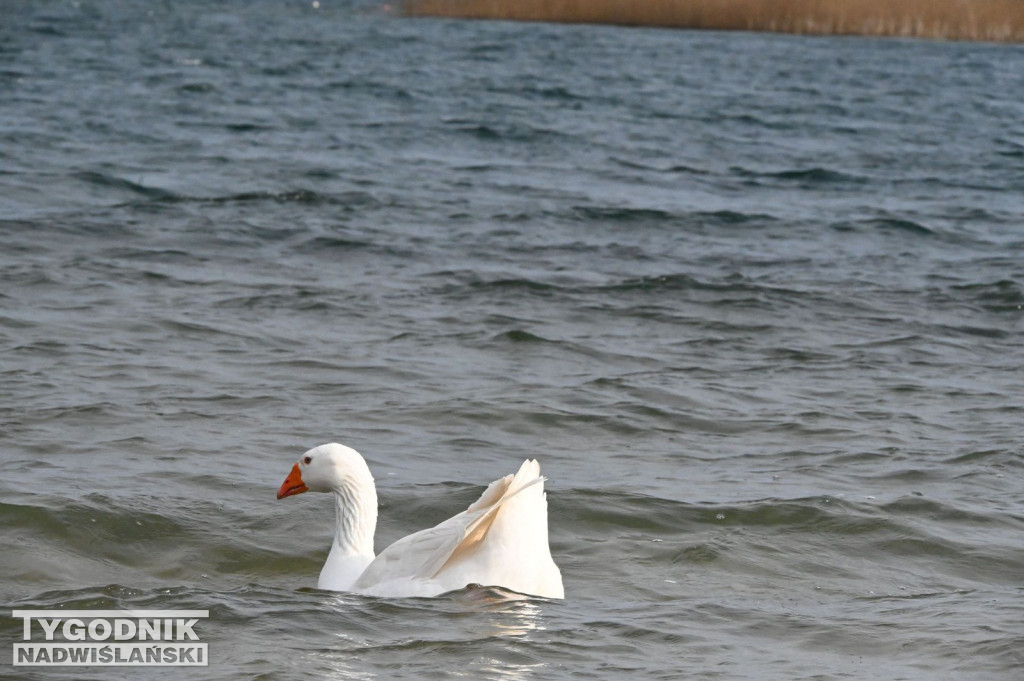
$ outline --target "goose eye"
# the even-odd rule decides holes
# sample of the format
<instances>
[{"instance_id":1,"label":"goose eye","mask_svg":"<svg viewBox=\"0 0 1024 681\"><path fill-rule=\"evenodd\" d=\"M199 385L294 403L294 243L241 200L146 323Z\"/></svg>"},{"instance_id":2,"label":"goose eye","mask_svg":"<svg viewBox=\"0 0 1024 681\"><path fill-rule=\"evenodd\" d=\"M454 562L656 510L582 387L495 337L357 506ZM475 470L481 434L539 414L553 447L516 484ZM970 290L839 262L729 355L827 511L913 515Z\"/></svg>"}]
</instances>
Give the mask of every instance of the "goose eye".
<instances>
[{"instance_id":1,"label":"goose eye","mask_svg":"<svg viewBox=\"0 0 1024 681\"><path fill-rule=\"evenodd\" d=\"M303 462L307 465L309 465L311 463L312 459L312 457L310 456L306 456L303 460Z\"/></svg>"}]
</instances>

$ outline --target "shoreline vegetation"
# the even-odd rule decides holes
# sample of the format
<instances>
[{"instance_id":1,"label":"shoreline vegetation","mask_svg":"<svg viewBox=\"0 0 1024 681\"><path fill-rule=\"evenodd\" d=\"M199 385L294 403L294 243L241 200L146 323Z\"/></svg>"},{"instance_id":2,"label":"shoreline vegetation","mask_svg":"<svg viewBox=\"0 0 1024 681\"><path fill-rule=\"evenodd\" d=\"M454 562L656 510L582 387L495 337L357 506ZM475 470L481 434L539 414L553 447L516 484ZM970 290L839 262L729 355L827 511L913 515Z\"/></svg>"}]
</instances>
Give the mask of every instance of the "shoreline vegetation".
<instances>
[{"instance_id":1,"label":"shoreline vegetation","mask_svg":"<svg viewBox=\"0 0 1024 681\"><path fill-rule=\"evenodd\" d=\"M405 0L400 10L405 16L601 24L717 30L735 30L820 35L857 35L996 42L1024 42L1024 0L829 0Z\"/></svg>"}]
</instances>

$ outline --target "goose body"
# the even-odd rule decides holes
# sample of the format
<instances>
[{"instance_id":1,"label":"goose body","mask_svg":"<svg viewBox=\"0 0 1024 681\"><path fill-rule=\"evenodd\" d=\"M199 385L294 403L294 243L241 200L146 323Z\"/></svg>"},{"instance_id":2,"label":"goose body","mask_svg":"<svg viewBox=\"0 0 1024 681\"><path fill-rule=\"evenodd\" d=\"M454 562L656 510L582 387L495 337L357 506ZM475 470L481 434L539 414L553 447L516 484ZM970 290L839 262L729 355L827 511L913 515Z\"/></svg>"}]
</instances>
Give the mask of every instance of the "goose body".
<instances>
[{"instance_id":1,"label":"goose body","mask_svg":"<svg viewBox=\"0 0 1024 681\"><path fill-rule=\"evenodd\" d=\"M353 449L333 442L307 451L297 462L277 493L278 499L307 491L331 492L334 497L337 519L334 541L318 582L318 588L389 597L433 596L475 584L500 587L525 594L549 598L564 598L561 573L552 559L548 543L546 493L537 460L526 460L515 474L509 474L491 483L476 502L460 513L439 524L400 539L375 556L374 539L377 516L377 498L374 481L364 458Z\"/></svg>"}]
</instances>

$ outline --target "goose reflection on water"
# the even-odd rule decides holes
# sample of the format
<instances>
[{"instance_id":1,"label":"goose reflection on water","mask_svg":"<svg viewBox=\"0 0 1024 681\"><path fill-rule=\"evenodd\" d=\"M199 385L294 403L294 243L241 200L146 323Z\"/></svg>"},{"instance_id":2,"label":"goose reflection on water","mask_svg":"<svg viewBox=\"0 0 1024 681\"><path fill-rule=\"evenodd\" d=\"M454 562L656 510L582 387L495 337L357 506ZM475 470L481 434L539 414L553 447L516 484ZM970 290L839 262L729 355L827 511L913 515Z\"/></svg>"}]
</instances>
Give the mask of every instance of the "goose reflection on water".
<instances>
[{"instance_id":1,"label":"goose reflection on water","mask_svg":"<svg viewBox=\"0 0 1024 681\"><path fill-rule=\"evenodd\" d=\"M473 604L476 612L469 611L466 615L478 615L481 611L493 615L487 622L489 629L485 631L486 635L497 637L521 637L535 631L541 631L545 628L541 622L542 609L539 604L545 601L498 587L485 587L475 584L450 594L459 602Z\"/></svg>"},{"instance_id":2,"label":"goose reflection on water","mask_svg":"<svg viewBox=\"0 0 1024 681\"><path fill-rule=\"evenodd\" d=\"M364 679L379 678L368 672L361 662L365 656L386 653L394 662L395 668L411 674L428 659L435 665L440 657L449 661L452 668L460 668L477 677L513 680L535 678L538 670L547 665L532 653L532 636L544 631L545 608L558 602L532 597L498 587L470 586L431 598L386 599L334 592L322 603L326 608L337 612L339 622L335 631L338 647L310 652L317 666L328 672L325 678ZM435 632L430 636L424 636L424 632Z\"/></svg>"}]
</instances>

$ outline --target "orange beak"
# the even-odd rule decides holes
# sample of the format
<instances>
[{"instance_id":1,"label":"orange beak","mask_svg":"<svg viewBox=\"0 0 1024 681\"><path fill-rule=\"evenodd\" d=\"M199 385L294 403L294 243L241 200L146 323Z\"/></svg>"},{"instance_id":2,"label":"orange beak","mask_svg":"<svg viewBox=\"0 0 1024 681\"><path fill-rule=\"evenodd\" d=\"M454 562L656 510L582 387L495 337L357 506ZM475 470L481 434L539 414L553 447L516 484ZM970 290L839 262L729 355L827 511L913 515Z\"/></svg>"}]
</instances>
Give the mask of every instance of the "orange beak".
<instances>
[{"instance_id":1,"label":"orange beak","mask_svg":"<svg viewBox=\"0 0 1024 681\"><path fill-rule=\"evenodd\" d=\"M284 481L277 493L277 500L285 497L302 493L308 491L308 487L304 483L302 479L298 463L296 463L287 477Z\"/></svg>"}]
</instances>

